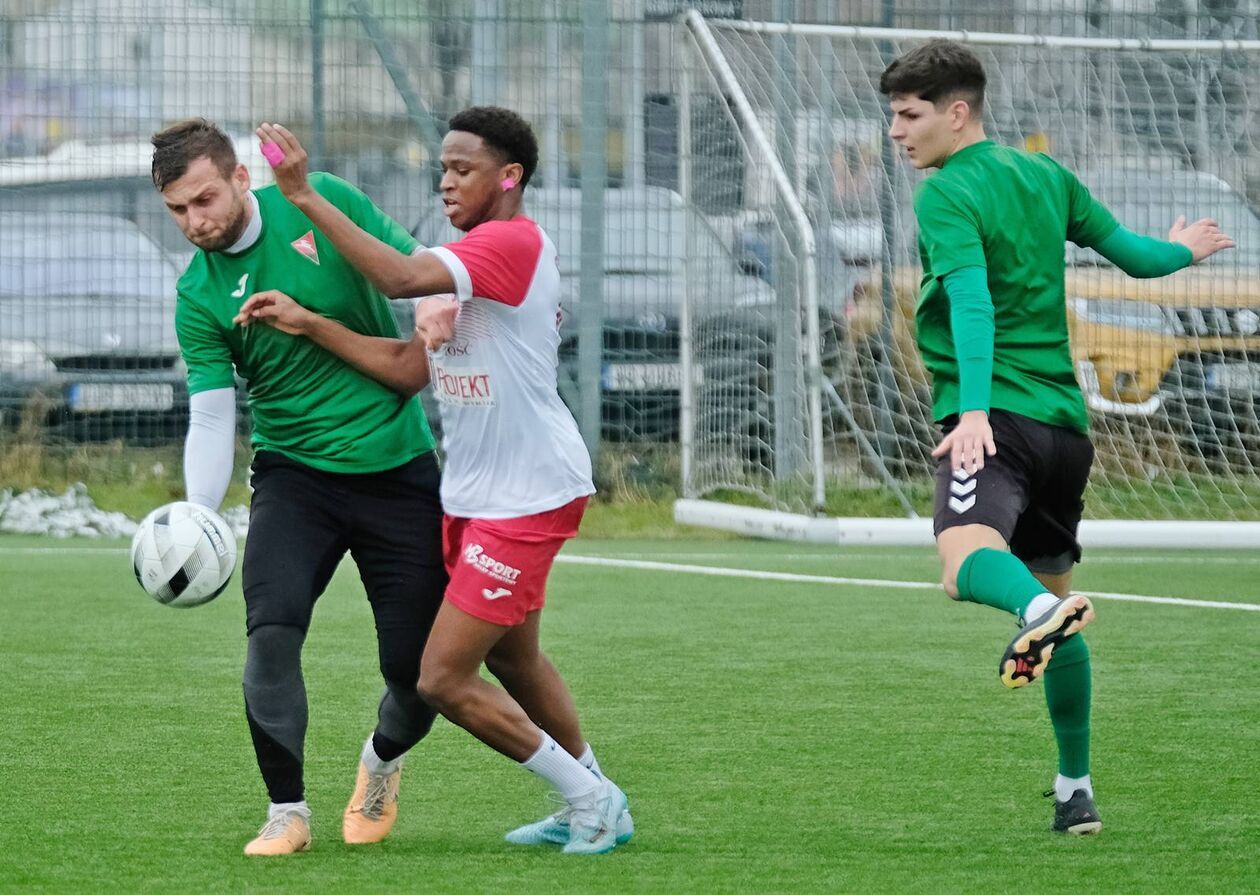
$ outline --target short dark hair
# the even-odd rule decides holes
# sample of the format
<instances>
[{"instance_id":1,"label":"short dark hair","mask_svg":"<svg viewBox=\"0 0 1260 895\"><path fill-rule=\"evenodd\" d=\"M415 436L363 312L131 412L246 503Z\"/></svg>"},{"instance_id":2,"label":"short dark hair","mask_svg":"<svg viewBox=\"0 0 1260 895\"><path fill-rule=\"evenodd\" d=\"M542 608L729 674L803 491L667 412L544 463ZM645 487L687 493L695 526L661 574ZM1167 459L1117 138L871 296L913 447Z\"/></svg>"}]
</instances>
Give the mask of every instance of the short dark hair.
<instances>
[{"instance_id":1,"label":"short dark hair","mask_svg":"<svg viewBox=\"0 0 1260 895\"><path fill-rule=\"evenodd\" d=\"M955 41L943 39L934 39L902 55L890 64L880 77L879 91L887 97L912 96L931 102L939 108L943 101L964 100L970 105L973 116L979 117L983 105L986 83L986 76L980 60L970 49Z\"/></svg>"},{"instance_id":2,"label":"short dark hair","mask_svg":"<svg viewBox=\"0 0 1260 895\"><path fill-rule=\"evenodd\" d=\"M208 157L226 180L230 177L238 163L234 146L230 137L214 124L204 118L190 118L176 123L152 135L151 142L154 148L152 163L152 180L159 192L184 175L191 163L200 158Z\"/></svg>"},{"instance_id":3,"label":"short dark hair","mask_svg":"<svg viewBox=\"0 0 1260 895\"><path fill-rule=\"evenodd\" d=\"M448 122L449 130L471 133L481 137L489 149L503 157L506 162L522 164L523 172L519 185L523 187L528 183L537 167L538 159L538 147L537 140L529 124L518 114L505 108L490 106L475 106L456 113Z\"/></svg>"}]
</instances>

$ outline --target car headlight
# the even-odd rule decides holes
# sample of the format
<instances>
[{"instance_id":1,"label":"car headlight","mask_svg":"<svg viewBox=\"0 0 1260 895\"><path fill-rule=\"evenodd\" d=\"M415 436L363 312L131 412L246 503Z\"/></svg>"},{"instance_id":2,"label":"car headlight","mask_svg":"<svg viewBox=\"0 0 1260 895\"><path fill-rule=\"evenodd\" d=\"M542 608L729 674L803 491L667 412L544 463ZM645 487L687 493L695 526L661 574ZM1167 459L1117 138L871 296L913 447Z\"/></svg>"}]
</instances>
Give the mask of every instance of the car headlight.
<instances>
[{"instance_id":1,"label":"car headlight","mask_svg":"<svg viewBox=\"0 0 1260 895\"><path fill-rule=\"evenodd\" d=\"M1173 335L1174 331L1171 322L1161 306L1137 300L1117 299L1090 299L1075 297L1068 299L1068 305L1076 316L1082 321L1119 328Z\"/></svg>"},{"instance_id":2,"label":"car headlight","mask_svg":"<svg viewBox=\"0 0 1260 895\"><path fill-rule=\"evenodd\" d=\"M33 342L21 340L0 339L0 371L26 377L49 376L56 372L55 366L49 357Z\"/></svg>"}]
</instances>

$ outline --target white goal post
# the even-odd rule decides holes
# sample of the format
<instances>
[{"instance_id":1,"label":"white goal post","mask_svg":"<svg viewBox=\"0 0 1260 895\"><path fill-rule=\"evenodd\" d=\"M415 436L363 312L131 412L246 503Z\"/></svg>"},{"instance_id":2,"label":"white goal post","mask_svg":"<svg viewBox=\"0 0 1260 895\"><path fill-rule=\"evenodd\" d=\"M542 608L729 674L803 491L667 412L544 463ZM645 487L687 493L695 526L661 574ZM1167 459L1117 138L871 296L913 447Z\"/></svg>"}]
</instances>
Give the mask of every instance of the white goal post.
<instances>
[{"instance_id":1,"label":"white goal post","mask_svg":"<svg viewBox=\"0 0 1260 895\"><path fill-rule=\"evenodd\" d=\"M1239 241L1239 249L1160 281L1132 281L1091 252L1067 246L1067 313L1074 361L1088 405L1097 453L1081 536L1086 545L1260 547L1260 72L1260 40L1157 40L933 31L706 19L692 10L679 25L674 79L680 118L679 191L707 232L688 235L688 288L680 320L682 498L674 508L677 521L757 535L833 543L930 543L931 468L930 451L936 437L927 379L913 345L913 311L919 273L911 196L919 175L896 158L886 137L886 102L876 87L887 62L926 39L945 36L973 46L989 74L985 127L994 140L1050 153L1070 167L1132 230L1162 236L1178 214L1214 217Z\"/></svg>"}]
</instances>

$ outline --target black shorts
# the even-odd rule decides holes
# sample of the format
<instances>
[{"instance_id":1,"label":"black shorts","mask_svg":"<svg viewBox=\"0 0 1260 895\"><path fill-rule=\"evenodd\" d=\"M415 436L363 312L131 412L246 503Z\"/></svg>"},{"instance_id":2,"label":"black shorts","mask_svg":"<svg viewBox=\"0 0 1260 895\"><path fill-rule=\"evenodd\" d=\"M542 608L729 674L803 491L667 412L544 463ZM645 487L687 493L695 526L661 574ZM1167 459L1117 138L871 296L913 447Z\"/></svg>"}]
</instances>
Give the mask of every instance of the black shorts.
<instances>
[{"instance_id":1,"label":"black shorts","mask_svg":"<svg viewBox=\"0 0 1260 895\"><path fill-rule=\"evenodd\" d=\"M266 623L308 628L315 604L344 555L349 551L357 567L374 612L379 640L407 640L396 649L413 654L417 671L419 653L448 583L442 552L442 512L439 495L440 474L434 452L427 452L396 468L374 473L336 473L319 470L275 452L259 450L252 463L250 524L241 571L248 632Z\"/></svg>"},{"instance_id":2,"label":"black shorts","mask_svg":"<svg viewBox=\"0 0 1260 895\"><path fill-rule=\"evenodd\" d=\"M981 524L997 530L1009 544L1013 554L1035 572L1058 574L1068 571L1081 557L1081 548L1076 536L1084 505L1083 497L1095 451L1088 436L1071 429L1047 424L1008 411L993 410L990 419L997 455L985 458L985 467L972 475L952 471L949 455L942 457L937 466L934 508L934 535L960 525ZM941 423L947 435L958 422L955 416Z\"/></svg>"}]
</instances>

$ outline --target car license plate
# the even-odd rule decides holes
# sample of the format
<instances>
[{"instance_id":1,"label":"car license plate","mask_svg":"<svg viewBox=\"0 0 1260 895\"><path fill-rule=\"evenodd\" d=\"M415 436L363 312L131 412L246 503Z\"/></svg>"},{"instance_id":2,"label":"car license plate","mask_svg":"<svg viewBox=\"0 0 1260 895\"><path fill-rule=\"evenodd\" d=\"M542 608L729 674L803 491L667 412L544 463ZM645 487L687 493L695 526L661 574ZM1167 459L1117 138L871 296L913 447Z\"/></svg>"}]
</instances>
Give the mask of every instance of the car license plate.
<instances>
[{"instance_id":1,"label":"car license plate","mask_svg":"<svg viewBox=\"0 0 1260 895\"><path fill-rule=\"evenodd\" d=\"M1205 366L1205 381L1208 388L1230 391L1260 392L1260 363L1236 363L1234 364L1214 364Z\"/></svg>"},{"instance_id":2,"label":"car license plate","mask_svg":"<svg viewBox=\"0 0 1260 895\"><path fill-rule=\"evenodd\" d=\"M174 406L174 390L172 385L167 383L82 383L69 386L68 403L71 410L85 412L121 410L166 411Z\"/></svg>"},{"instance_id":3,"label":"car license plate","mask_svg":"<svg viewBox=\"0 0 1260 895\"><path fill-rule=\"evenodd\" d=\"M677 391L681 388L682 372L681 365L677 363L611 363L603 366L602 387L607 391Z\"/></svg>"}]
</instances>

